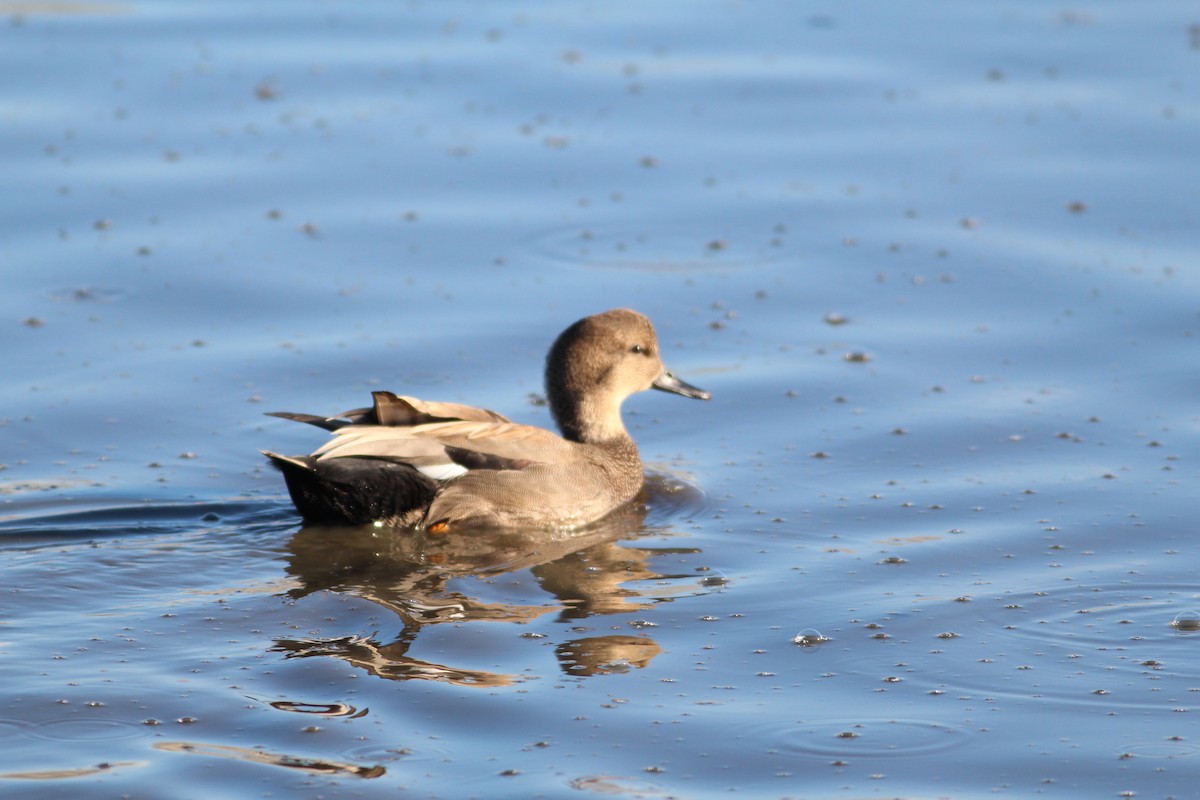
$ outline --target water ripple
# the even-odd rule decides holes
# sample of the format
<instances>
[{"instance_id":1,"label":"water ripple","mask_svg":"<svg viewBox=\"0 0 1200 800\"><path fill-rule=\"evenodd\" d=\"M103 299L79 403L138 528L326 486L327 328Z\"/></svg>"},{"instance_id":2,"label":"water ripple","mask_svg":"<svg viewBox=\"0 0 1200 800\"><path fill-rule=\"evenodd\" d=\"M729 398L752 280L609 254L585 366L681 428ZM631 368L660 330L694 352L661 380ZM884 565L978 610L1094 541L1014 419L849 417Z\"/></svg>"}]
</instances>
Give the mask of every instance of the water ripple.
<instances>
[{"instance_id":1,"label":"water ripple","mask_svg":"<svg viewBox=\"0 0 1200 800\"><path fill-rule=\"evenodd\" d=\"M646 476L645 492L650 521L659 524L667 524L696 517L712 508L712 504L705 492L682 476L664 471L649 471Z\"/></svg>"},{"instance_id":2,"label":"water ripple","mask_svg":"<svg viewBox=\"0 0 1200 800\"><path fill-rule=\"evenodd\" d=\"M1200 754L1200 746L1180 741L1155 742L1137 743L1129 745L1122 750L1121 757L1130 756L1141 758L1171 759L1186 757L1194 757Z\"/></svg>"},{"instance_id":3,"label":"water ripple","mask_svg":"<svg viewBox=\"0 0 1200 800\"><path fill-rule=\"evenodd\" d=\"M699 273L728 272L763 264L780 257L782 253L767 235L762 241L742 242L727 239L710 225L658 223L651 229L628 223L617 223L559 228L546 231L526 241L523 246L533 256L554 262L582 265L597 268L648 272Z\"/></svg>"},{"instance_id":4,"label":"water ripple","mask_svg":"<svg viewBox=\"0 0 1200 800\"><path fill-rule=\"evenodd\" d=\"M971 703L1033 702L1040 706L1189 711L1200 702L1193 669L1194 633L1178 630L1171 624L1183 610L1197 607L1197 585L1127 585L1117 581L1090 586L1067 585L976 600L971 603L947 603L937 621L947 629L926 629L918 615L894 618L872 637L879 639L875 652L859 650L842 661L842 674L857 674L868 680L889 680L883 676L894 676L897 691L914 691Z\"/></svg>"},{"instance_id":5,"label":"water ripple","mask_svg":"<svg viewBox=\"0 0 1200 800\"><path fill-rule=\"evenodd\" d=\"M1131 643L1163 641L1186 633L1171 624L1180 616L1200 607L1200 585L1182 583L1163 586L1143 583L1130 585L1115 582L1088 586L1073 584L1029 592L1008 594L998 598L1007 618L1003 633L1007 637L1052 643L1115 647Z\"/></svg>"},{"instance_id":6,"label":"water ripple","mask_svg":"<svg viewBox=\"0 0 1200 800\"><path fill-rule=\"evenodd\" d=\"M145 726L132 721L110 718L83 719L77 718L65 718L40 721L31 725L25 732L34 737L52 741L75 742L102 741L136 738L148 734Z\"/></svg>"},{"instance_id":7,"label":"water ripple","mask_svg":"<svg viewBox=\"0 0 1200 800\"><path fill-rule=\"evenodd\" d=\"M41 543L80 537L90 539L137 535L168 534L218 528L226 529L253 530L265 527L281 530L294 523L294 515L278 504L259 501L226 500L205 502L141 502L125 498L91 498L76 505L61 501L50 504L39 502L7 504L0 518L0 545Z\"/></svg>"},{"instance_id":8,"label":"water ripple","mask_svg":"<svg viewBox=\"0 0 1200 800\"><path fill-rule=\"evenodd\" d=\"M772 752L783 751L815 756L844 758L863 757L907 756L940 752L962 744L966 741L964 730L942 722L918 719L868 718L842 718L835 720L822 720L768 723L755 726L743 739L758 746L769 742Z\"/></svg>"}]
</instances>

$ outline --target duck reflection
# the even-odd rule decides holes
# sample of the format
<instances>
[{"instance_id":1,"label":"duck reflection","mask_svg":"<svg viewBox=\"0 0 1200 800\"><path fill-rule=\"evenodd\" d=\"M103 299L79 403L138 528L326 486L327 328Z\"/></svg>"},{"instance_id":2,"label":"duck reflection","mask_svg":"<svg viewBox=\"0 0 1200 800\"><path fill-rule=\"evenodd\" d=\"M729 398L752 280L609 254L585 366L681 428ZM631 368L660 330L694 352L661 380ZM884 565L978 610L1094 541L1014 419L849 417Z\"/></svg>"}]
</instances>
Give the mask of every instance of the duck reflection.
<instances>
[{"instance_id":1,"label":"duck reflection","mask_svg":"<svg viewBox=\"0 0 1200 800\"><path fill-rule=\"evenodd\" d=\"M360 597L397 616L402 630L391 642L358 635L335 638L278 639L272 649L292 657L330 656L338 658L379 677L396 680L432 680L467 686L494 687L514 683L516 676L421 660L411 653L423 627L445 623L495 622L526 623L551 614L560 622L645 610L677 593L695 588L696 573L666 574L655 568L654 560L665 555L699 553L697 548L639 547L627 541L665 533L662 528L647 527L648 501L657 494L678 492L680 487L661 478L652 481L637 501L585 529L561 532L506 530L451 531L441 534L390 528L305 526L290 541L287 573L300 584L288 593L295 600L316 592L328 591ZM603 675L645 667L662 649L646 635L606 635L574 639L554 649L561 669L568 675ZM548 596L543 603L496 600L493 577L528 569ZM653 595L636 587L653 585ZM486 592L491 599L472 596Z\"/></svg>"},{"instance_id":2,"label":"duck reflection","mask_svg":"<svg viewBox=\"0 0 1200 800\"><path fill-rule=\"evenodd\" d=\"M616 634L572 640L558 646L555 652L567 674L588 676L628 672L632 668L643 668L663 649L649 637Z\"/></svg>"}]
</instances>

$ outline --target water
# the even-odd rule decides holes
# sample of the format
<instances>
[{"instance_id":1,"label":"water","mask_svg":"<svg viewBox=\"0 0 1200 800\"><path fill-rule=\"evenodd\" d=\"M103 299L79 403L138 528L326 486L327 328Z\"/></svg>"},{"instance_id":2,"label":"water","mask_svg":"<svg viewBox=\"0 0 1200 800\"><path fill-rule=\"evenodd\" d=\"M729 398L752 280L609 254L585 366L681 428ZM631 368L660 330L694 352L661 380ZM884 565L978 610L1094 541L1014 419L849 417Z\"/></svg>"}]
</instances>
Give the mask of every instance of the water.
<instances>
[{"instance_id":1,"label":"water","mask_svg":"<svg viewBox=\"0 0 1200 800\"><path fill-rule=\"evenodd\" d=\"M1185 4L805 4L145 3L0 3L3 344L7 380L0 385L1 793L24 797L133 796L702 797L1190 796L1197 768L1195 480L1200 169L1200 18ZM537 398L544 349L567 323L612 306L633 306L656 320L669 366L715 395L706 405L657 394L631 398L625 414L652 473L643 501L595 532L442 539L301 527L258 448L306 452L323 434L261 415L266 411L342 412L380 388L494 408L522 422L550 424Z\"/></svg>"}]
</instances>

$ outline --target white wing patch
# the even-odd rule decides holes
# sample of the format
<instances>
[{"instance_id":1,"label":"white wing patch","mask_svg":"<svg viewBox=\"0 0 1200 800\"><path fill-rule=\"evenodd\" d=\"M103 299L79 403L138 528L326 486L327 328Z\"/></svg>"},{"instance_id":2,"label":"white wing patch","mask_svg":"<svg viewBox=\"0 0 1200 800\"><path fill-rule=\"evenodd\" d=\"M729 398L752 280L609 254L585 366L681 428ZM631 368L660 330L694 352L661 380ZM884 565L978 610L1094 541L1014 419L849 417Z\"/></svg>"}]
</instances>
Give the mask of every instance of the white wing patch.
<instances>
[{"instance_id":1,"label":"white wing patch","mask_svg":"<svg viewBox=\"0 0 1200 800\"><path fill-rule=\"evenodd\" d=\"M461 476L467 473L468 469L456 463L445 463L443 464L435 464L415 465L418 471L430 478L438 481L442 481Z\"/></svg>"}]
</instances>

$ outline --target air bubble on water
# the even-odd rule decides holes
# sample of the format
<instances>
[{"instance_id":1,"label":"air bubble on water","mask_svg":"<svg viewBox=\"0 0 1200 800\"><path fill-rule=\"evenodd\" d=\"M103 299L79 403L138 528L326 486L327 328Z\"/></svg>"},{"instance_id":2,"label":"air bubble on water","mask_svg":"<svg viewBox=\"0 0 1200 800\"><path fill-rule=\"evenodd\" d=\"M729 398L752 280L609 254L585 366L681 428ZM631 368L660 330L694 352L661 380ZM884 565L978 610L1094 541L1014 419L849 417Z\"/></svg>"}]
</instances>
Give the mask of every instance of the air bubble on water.
<instances>
[{"instance_id":1,"label":"air bubble on water","mask_svg":"<svg viewBox=\"0 0 1200 800\"><path fill-rule=\"evenodd\" d=\"M1178 614L1170 624L1174 629L1184 632L1193 632L1200 631L1200 613L1193 611L1185 611Z\"/></svg>"},{"instance_id":2,"label":"air bubble on water","mask_svg":"<svg viewBox=\"0 0 1200 800\"><path fill-rule=\"evenodd\" d=\"M703 587L709 587L718 588L725 587L729 582L728 578L719 570L712 570L698 580L698 584Z\"/></svg>"},{"instance_id":3,"label":"air bubble on water","mask_svg":"<svg viewBox=\"0 0 1200 800\"><path fill-rule=\"evenodd\" d=\"M794 637L792 641L796 644L803 647L814 647L831 641L831 638L823 636L820 632L812 628L808 628L803 630Z\"/></svg>"}]
</instances>

